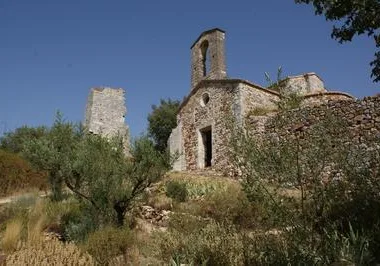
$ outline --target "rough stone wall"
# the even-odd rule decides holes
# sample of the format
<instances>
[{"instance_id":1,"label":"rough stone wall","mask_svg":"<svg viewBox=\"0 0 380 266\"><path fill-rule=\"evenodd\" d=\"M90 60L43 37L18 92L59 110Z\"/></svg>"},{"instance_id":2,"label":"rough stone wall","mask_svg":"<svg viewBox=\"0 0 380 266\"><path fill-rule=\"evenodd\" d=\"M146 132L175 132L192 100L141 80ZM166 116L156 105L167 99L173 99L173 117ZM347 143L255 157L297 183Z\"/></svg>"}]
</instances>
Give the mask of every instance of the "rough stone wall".
<instances>
[{"instance_id":1,"label":"rough stone wall","mask_svg":"<svg viewBox=\"0 0 380 266\"><path fill-rule=\"evenodd\" d=\"M222 79L226 78L226 67L224 50L224 46L225 34L223 30L217 29L213 29L208 31L203 32L199 37L194 43L191 48L191 88L194 89L199 82L204 79ZM205 76L204 69L204 63L205 56L208 56L207 60L209 60L210 66L209 72Z\"/></svg>"},{"instance_id":2,"label":"rough stone wall","mask_svg":"<svg viewBox=\"0 0 380 266\"><path fill-rule=\"evenodd\" d=\"M129 150L129 129L125 122L126 109L125 102L125 91L122 89L114 89L106 87L104 88L95 88L91 89L88 99L86 109L84 125L88 132L108 137L119 136L123 138L126 154Z\"/></svg>"},{"instance_id":3,"label":"rough stone wall","mask_svg":"<svg viewBox=\"0 0 380 266\"><path fill-rule=\"evenodd\" d=\"M326 93L322 93L312 94L306 95L301 103L301 107L314 106L323 104L327 104L328 102L335 101L340 101L353 100L354 98L350 95L345 93L339 92L324 92Z\"/></svg>"},{"instance_id":4,"label":"rough stone wall","mask_svg":"<svg viewBox=\"0 0 380 266\"><path fill-rule=\"evenodd\" d=\"M202 139L200 130L211 126L212 134L212 166L216 169L222 169L228 160L227 154L228 132L225 118L228 116L240 116L233 107L238 105L238 90L235 84L226 83L220 82L214 82L212 86L206 86L198 88L196 92L181 109L179 115L182 128L182 136L185 165L186 170L193 170L203 168L202 163L202 149L200 149ZM210 101L206 104L202 103L203 96L207 93Z\"/></svg>"},{"instance_id":5,"label":"rough stone wall","mask_svg":"<svg viewBox=\"0 0 380 266\"><path fill-rule=\"evenodd\" d=\"M307 73L302 75L295 76L291 76L286 78L282 81L280 82L280 86L281 86L286 90L292 92L296 92L303 95L313 94L326 92L323 81L322 80L318 75L312 72L311 73Z\"/></svg>"},{"instance_id":6,"label":"rough stone wall","mask_svg":"<svg viewBox=\"0 0 380 266\"><path fill-rule=\"evenodd\" d=\"M276 93L269 90L265 90L246 83L241 83L239 86L239 90L241 94L241 103L240 101L242 112L241 111L243 120L252 110L259 108L270 110L273 110L277 108L276 103L279 99L279 95Z\"/></svg>"},{"instance_id":7,"label":"rough stone wall","mask_svg":"<svg viewBox=\"0 0 380 266\"><path fill-rule=\"evenodd\" d=\"M302 108L279 113L271 117L259 118L253 116L249 118L251 127L254 131L264 119L265 128L264 131L258 132L262 134L272 134L289 135L296 134L295 132L304 131L307 135L307 130L315 124L324 119L325 119L328 114L342 120L347 126L347 130L351 135L352 142L367 142L375 139L380 141L380 95L369 97L359 100L350 100L330 101L324 104L317 106L309 106ZM288 122L280 128L275 126L276 122L280 119Z\"/></svg>"}]
</instances>

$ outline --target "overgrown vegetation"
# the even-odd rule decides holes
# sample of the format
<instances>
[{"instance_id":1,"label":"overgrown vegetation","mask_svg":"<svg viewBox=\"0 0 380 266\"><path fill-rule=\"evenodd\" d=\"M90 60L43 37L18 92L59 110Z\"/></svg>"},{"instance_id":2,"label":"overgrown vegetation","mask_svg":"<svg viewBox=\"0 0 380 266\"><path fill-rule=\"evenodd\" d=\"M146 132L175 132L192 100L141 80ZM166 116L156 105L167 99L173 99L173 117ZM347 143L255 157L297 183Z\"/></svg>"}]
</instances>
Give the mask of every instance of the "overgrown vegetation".
<instances>
[{"instance_id":1,"label":"overgrown vegetation","mask_svg":"<svg viewBox=\"0 0 380 266\"><path fill-rule=\"evenodd\" d=\"M60 197L41 199L37 197L22 198L17 202L0 208L0 222L1 251L7 255L7 265L22 265L28 258L37 264L49 263L53 265L59 261L81 265L125 265L129 263L148 265L172 264L209 265L372 265L380 262L378 251L380 247L380 182L380 142L375 139L359 145L354 143L346 130L345 122L327 113L324 119L308 124L306 128L293 122L285 115L279 115L276 120L271 120L272 132L259 138L250 131L237 127L231 127L233 133L230 145L231 159L239 176L239 181L216 176L210 177L184 173L172 173L162 180L170 165L170 156L157 150L147 137L138 138L131 147L131 157L125 157L121 143L118 139L110 139L84 134L81 130L59 118L47 135L25 144L23 152L38 166L45 166L44 170L59 169ZM154 207L148 218L143 218L139 212L140 203ZM45 237L46 232L62 235L62 242ZM49 147L50 156L56 156L62 160L47 158L43 153ZM164 213L170 217L166 223L161 223ZM69 189L71 194L62 193Z\"/></svg>"},{"instance_id":2,"label":"overgrown vegetation","mask_svg":"<svg viewBox=\"0 0 380 266\"><path fill-rule=\"evenodd\" d=\"M263 207L266 230L273 228L280 234L281 243L271 247L276 264L330 264L346 260L359 265L371 263L380 259L377 252L379 243L378 231L379 219L379 178L380 156L379 143L372 143L370 147L363 145L353 145L346 131L345 126L339 118L327 115L326 119L314 125L307 133L296 130L289 135L271 135L258 139L246 132L242 135L238 129L233 142L235 165L241 173L244 191L252 203ZM297 194L290 196L283 190L292 188ZM277 125L279 131L287 121L278 120Z\"/></svg>"},{"instance_id":3,"label":"overgrown vegetation","mask_svg":"<svg viewBox=\"0 0 380 266\"><path fill-rule=\"evenodd\" d=\"M286 79L283 79L282 74L282 67L280 66L277 71L277 78L274 82L271 78L267 71L265 73L265 77L268 84L267 88L273 90L277 91L279 94L279 100L274 101L275 105L276 105L278 110L283 111L299 108L303 100L303 97L296 90L292 90L286 87ZM253 115L264 115L271 111L264 108L256 108L251 111Z\"/></svg>"},{"instance_id":4,"label":"overgrown vegetation","mask_svg":"<svg viewBox=\"0 0 380 266\"><path fill-rule=\"evenodd\" d=\"M174 180L166 183L166 195L178 201L179 202L185 202L188 198L188 192L186 188L186 184L175 180Z\"/></svg>"},{"instance_id":5,"label":"overgrown vegetation","mask_svg":"<svg viewBox=\"0 0 380 266\"><path fill-rule=\"evenodd\" d=\"M89 235L87 242L86 240L85 248L87 251L95 260L99 265L107 265L110 261L118 256L124 256L124 262L128 262L128 258L131 252L135 241L134 236L128 229L118 228L106 227L95 232Z\"/></svg>"}]
</instances>

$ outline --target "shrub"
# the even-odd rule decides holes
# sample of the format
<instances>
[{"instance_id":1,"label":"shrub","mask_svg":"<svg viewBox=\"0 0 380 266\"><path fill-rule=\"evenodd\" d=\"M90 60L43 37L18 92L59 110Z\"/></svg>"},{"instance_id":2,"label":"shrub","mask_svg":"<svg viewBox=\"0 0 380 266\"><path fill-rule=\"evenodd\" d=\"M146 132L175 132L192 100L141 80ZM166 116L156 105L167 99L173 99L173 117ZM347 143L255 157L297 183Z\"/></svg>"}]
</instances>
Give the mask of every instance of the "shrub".
<instances>
[{"instance_id":1,"label":"shrub","mask_svg":"<svg viewBox=\"0 0 380 266\"><path fill-rule=\"evenodd\" d=\"M199 220L194 217L183 217L182 215L181 219L174 219L181 222L174 226L172 220L172 227L166 232L156 233L154 237L157 247L157 255L167 261L173 260L179 263L195 265L243 265L243 259L242 252L243 248L241 238L234 227L219 224L213 221Z\"/></svg>"},{"instance_id":2,"label":"shrub","mask_svg":"<svg viewBox=\"0 0 380 266\"><path fill-rule=\"evenodd\" d=\"M96 215L94 214L92 210L83 205L79 205L71 209L67 212L62 215L61 220L61 225L64 236L66 240L76 242L76 243L81 242L87 239L87 237L90 233L95 231L99 226L99 222Z\"/></svg>"},{"instance_id":3,"label":"shrub","mask_svg":"<svg viewBox=\"0 0 380 266\"><path fill-rule=\"evenodd\" d=\"M19 153L23 151L25 145L28 141L38 139L43 137L48 134L48 130L45 126L33 127L24 126L15 129L14 132L8 132L3 135L0 139L0 148L13 153Z\"/></svg>"},{"instance_id":4,"label":"shrub","mask_svg":"<svg viewBox=\"0 0 380 266\"><path fill-rule=\"evenodd\" d=\"M205 196L205 198L197 203L201 206L196 214L205 217L210 217L221 223L227 222L228 223L232 223L240 227L251 228L257 225L261 217L257 207L249 202L244 192L239 184L234 184L232 185L228 185L226 189L217 190Z\"/></svg>"},{"instance_id":5,"label":"shrub","mask_svg":"<svg viewBox=\"0 0 380 266\"><path fill-rule=\"evenodd\" d=\"M132 247L134 246L134 236L128 229L120 228L107 227L94 232L89 235L88 239L85 245L85 249L88 253L92 255L96 262L102 265L107 265L114 258L121 255L127 256L130 251L132 251Z\"/></svg>"},{"instance_id":6,"label":"shrub","mask_svg":"<svg viewBox=\"0 0 380 266\"><path fill-rule=\"evenodd\" d=\"M288 110L295 109L300 107L303 100L303 96L296 92L289 92L280 90L280 99L276 104L278 108L278 109L283 111Z\"/></svg>"},{"instance_id":7,"label":"shrub","mask_svg":"<svg viewBox=\"0 0 380 266\"><path fill-rule=\"evenodd\" d=\"M360 261L371 262L373 256L379 261L378 249L380 241L378 232L380 203L379 192L380 146L377 142L358 145L354 144L347 133L345 123L338 117L326 114L325 118L312 124L307 131L281 135L281 129L293 121L286 121L286 115L276 117L273 124L278 134L266 135L259 139L242 130L232 139L235 165L240 171L244 190L250 201L266 210L270 223L265 222L283 234L285 244L276 248L270 248L277 253L272 256L281 259L273 264L327 264L338 261L345 252L352 262L360 263ZM291 187L299 192L300 196L292 199L278 192L284 187ZM352 233L349 229L350 225L361 240L356 242L349 240ZM357 250L361 250L363 256L358 256ZM349 243L351 248L343 247ZM335 234L335 238L329 237Z\"/></svg>"},{"instance_id":8,"label":"shrub","mask_svg":"<svg viewBox=\"0 0 380 266\"><path fill-rule=\"evenodd\" d=\"M184 202L187 200L188 196L187 188L186 187L186 183L174 180L173 180L166 183L166 194L167 196L176 200L179 202Z\"/></svg>"},{"instance_id":9,"label":"shrub","mask_svg":"<svg viewBox=\"0 0 380 266\"><path fill-rule=\"evenodd\" d=\"M0 150L0 196L4 196L21 190L33 188L42 189L47 189L47 177L46 173L37 171L32 168L27 161L26 161L18 155L6 151Z\"/></svg>"}]
</instances>

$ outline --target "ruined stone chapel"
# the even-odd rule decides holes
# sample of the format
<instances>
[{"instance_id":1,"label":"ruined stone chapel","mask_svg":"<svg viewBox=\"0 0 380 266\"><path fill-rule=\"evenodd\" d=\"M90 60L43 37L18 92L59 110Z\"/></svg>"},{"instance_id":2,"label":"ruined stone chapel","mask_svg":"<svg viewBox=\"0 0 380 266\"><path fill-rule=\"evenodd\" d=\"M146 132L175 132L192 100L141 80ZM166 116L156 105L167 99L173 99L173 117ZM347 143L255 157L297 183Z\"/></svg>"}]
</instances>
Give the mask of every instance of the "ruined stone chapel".
<instances>
[{"instance_id":1,"label":"ruined stone chapel","mask_svg":"<svg viewBox=\"0 0 380 266\"><path fill-rule=\"evenodd\" d=\"M256 109L277 109L276 103L281 96L278 90L263 87L243 79L229 78L227 74L225 55L225 31L215 28L202 33L191 46L191 90L180 106L177 118L177 126L172 132L168 142L171 153L179 153L178 159L174 164L174 170L193 170L206 168L221 169L228 163L227 153L229 132L223 122L227 116L232 116L237 123L244 123L249 113ZM321 104L333 100L352 100L353 96L340 92L328 92L325 88L322 80L316 73L308 73L297 76L288 77L281 81L283 90L293 91L302 97L301 106Z\"/></svg>"}]
</instances>

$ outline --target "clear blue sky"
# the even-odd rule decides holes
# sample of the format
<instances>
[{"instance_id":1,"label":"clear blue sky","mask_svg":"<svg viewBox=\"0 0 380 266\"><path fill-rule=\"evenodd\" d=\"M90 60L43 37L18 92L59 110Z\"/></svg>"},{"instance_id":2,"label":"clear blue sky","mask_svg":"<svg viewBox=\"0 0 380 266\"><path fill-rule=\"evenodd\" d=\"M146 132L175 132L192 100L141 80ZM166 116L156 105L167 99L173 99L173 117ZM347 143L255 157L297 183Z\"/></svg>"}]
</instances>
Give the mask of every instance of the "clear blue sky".
<instances>
[{"instance_id":1,"label":"clear blue sky","mask_svg":"<svg viewBox=\"0 0 380 266\"><path fill-rule=\"evenodd\" d=\"M133 137L146 130L146 118L153 104L157 104L161 98L182 99L190 90L190 46L202 31L217 27L226 30L226 50L227 72L230 77L242 78L266 86L264 71L270 72L275 78L277 66L283 66L284 75L294 75L306 72L316 72L323 78L328 89L345 91L357 97L373 95L379 92L380 84L371 82L369 62L373 60L375 49L373 40L364 36L342 45L330 38L332 23L325 21L324 17L315 16L311 6L295 4L293 0L239 1L210 1L202 0L183 1L173 0L153 1L103 0L0 0L0 134L23 125L51 125L56 110L60 110L68 120L79 121L83 119L87 97L91 87L102 86L120 87L126 89L127 119Z\"/></svg>"}]
</instances>

